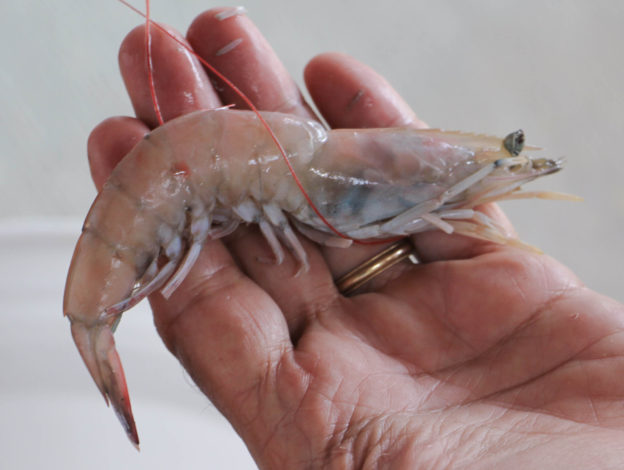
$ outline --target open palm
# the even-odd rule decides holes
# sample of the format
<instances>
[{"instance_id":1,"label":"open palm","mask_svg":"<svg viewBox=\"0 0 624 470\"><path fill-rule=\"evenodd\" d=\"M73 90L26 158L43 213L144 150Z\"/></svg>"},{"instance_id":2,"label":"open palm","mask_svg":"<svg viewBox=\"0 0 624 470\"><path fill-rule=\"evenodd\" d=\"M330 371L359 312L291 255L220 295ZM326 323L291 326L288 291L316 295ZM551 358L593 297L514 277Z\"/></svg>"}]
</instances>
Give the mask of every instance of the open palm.
<instances>
[{"instance_id":1,"label":"open palm","mask_svg":"<svg viewBox=\"0 0 624 470\"><path fill-rule=\"evenodd\" d=\"M302 239L310 260L310 271L295 277L296 261L289 256L281 265L265 261L272 253L257 229L248 226L224 241L208 241L188 278L168 300L157 294L151 297L157 327L166 344L241 435L259 465L265 468L378 468L555 468L620 467L624 462L624 380L624 307L585 288L573 274L546 255L535 255L522 250L430 232L413 237L422 265L398 265L351 298L342 297L332 280L378 251L380 247L324 248ZM237 14L220 20L213 9L196 18L187 37L194 49L236 83L260 109L313 116L288 74L248 18ZM332 127L424 126L382 78L350 57L327 53L312 60L305 71L308 89L322 115ZM144 71L143 31L139 27L126 38L120 52L120 66L139 119L111 118L96 128L89 139L89 156L95 183L99 188L117 162L156 121ZM166 120L196 109L240 102L229 88L215 87L195 60L167 37L154 30L153 47L156 92ZM496 205L482 208L512 231Z\"/></svg>"}]
</instances>

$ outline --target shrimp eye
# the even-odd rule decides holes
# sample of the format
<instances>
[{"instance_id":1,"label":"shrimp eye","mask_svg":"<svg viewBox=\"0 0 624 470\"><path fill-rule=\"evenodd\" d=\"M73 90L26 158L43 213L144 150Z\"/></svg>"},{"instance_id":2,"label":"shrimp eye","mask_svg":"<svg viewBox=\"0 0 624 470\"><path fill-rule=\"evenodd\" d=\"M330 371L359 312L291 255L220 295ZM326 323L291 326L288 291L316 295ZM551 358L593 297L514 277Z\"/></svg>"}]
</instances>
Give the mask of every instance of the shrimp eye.
<instances>
[{"instance_id":1,"label":"shrimp eye","mask_svg":"<svg viewBox=\"0 0 624 470\"><path fill-rule=\"evenodd\" d=\"M513 156L518 156L522 152L524 145L525 141L525 137L524 133L521 129L516 131L509 134L504 138L503 143L504 148Z\"/></svg>"}]
</instances>

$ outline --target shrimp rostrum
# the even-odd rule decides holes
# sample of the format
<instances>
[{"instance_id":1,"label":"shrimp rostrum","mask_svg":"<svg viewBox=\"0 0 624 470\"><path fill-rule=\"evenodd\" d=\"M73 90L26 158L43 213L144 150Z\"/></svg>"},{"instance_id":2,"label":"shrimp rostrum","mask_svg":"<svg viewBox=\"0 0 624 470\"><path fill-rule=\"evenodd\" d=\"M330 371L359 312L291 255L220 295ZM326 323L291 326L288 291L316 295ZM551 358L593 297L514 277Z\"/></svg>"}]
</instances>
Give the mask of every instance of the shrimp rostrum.
<instances>
[{"instance_id":1,"label":"shrimp rostrum","mask_svg":"<svg viewBox=\"0 0 624 470\"><path fill-rule=\"evenodd\" d=\"M328 131L315 121L279 113L261 113L280 143L312 204L305 198L285 160L265 126L253 111L220 110L198 111L171 121L149 133L117 166L90 209L71 263L64 298L64 311L71 321L71 332L92 377L106 400L111 402L132 442L139 443L122 368L112 334L122 313L152 292L172 293L192 267L205 240L218 238L232 232L240 223L257 223L279 263L289 251L298 261L302 271L308 268L306 254L293 228L318 243L347 247L352 240L394 238L433 229L439 229L503 243L513 243L493 221L475 208L482 203L518 196L520 184L561 169L561 161L532 156L534 148L525 148L522 131L513 132L504 139L463 133L404 128L341 130Z\"/></svg>"}]
</instances>

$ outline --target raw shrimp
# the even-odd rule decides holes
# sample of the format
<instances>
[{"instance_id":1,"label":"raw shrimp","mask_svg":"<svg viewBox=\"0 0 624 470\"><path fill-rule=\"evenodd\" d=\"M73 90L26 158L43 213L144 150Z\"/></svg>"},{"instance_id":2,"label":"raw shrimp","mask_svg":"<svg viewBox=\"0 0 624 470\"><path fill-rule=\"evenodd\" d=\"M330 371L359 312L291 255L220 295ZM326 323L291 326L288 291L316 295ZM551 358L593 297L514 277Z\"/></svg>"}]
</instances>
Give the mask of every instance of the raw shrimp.
<instances>
[{"instance_id":1,"label":"raw shrimp","mask_svg":"<svg viewBox=\"0 0 624 470\"><path fill-rule=\"evenodd\" d=\"M304 235L325 245L348 246L351 241L335 236L313 210L296 184L281 154L257 114L251 111L220 110L200 111L177 118L152 131L118 164L90 209L69 270L64 299L64 311L71 322L72 335L91 374L108 403L110 399L131 441L139 444L122 367L114 345L113 332L121 313L157 289L168 297L191 269L205 240L218 238L232 232L240 223L257 223L279 263L284 258L283 243L306 270L306 254L291 226L291 220ZM516 195L515 191L522 183L561 169L561 161L535 157L523 151L523 135L520 130L503 139L452 132L401 128L327 131L315 121L279 113L261 113L281 143L292 166L315 205L334 228L352 239L397 237L436 228L504 243L513 242L485 215L473 208L479 204Z\"/></svg>"}]
</instances>

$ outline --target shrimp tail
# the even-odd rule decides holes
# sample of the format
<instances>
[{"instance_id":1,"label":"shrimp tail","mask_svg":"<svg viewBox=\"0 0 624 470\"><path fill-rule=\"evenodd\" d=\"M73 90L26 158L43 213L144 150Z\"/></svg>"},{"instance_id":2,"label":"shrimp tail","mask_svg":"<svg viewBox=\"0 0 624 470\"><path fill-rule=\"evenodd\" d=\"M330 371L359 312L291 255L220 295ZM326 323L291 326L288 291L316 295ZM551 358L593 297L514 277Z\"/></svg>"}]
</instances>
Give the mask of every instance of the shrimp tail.
<instances>
[{"instance_id":1,"label":"shrimp tail","mask_svg":"<svg viewBox=\"0 0 624 470\"><path fill-rule=\"evenodd\" d=\"M124 372L115 344L111 324L101 324L94 327L75 321L71 326L72 336L84 362L107 404L111 404L127 435L135 447L139 450L139 440L136 425L134 420Z\"/></svg>"}]
</instances>

